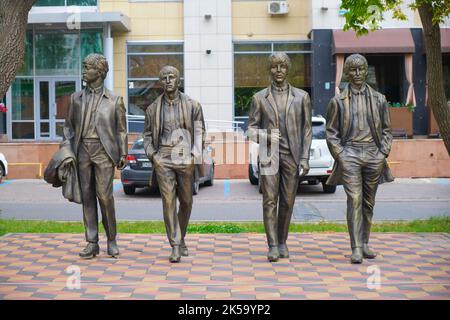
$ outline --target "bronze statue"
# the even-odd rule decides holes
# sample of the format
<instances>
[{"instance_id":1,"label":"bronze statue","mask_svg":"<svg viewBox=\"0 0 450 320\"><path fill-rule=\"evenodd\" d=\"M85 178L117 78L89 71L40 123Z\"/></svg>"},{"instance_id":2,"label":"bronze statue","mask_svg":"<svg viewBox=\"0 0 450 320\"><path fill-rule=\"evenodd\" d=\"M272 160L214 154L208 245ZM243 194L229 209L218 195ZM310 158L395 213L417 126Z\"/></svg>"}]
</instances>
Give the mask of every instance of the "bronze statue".
<instances>
[{"instance_id":1,"label":"bronze statue","mask_svg":"<svg viewBox=\"0 0 450 320\"><path fill-rule=\"evenodd\" d=\"M164 220L168 239L173 251L168 260L174 263L179 262L182 256L188 256L188 249L185 242L185 237L193 203L194 164L201 163L202 152L205 140L205 127L202 108L199 103L179 91L180 75L179 71L173 66L166 66L160 71L159 80L164 92L147 108L145 117L144 140L144 147L147 156L153 165L162 198ZM180 203L178 213L176 201L177 195Z\"/></svg>"},{"instance_id":2,"label":"bronze statue","mask_svg":"<svg viewBox=\"0 0 450 320\"><path fill-rule=\"evenodd\" d=\"M394 181L385 158L389 155L392 143L388 106L385 96L376 91L367 84L368 64L367 60L361 54L352 54L346 60L344 66L344 72L350 81L341 94L331 99L327 111L327 124L326 135L327 143L331 153L335 160L333 172L326 183L330 185L343 184L347 197L347 220L352 250L351 263L362 263L363 258L372 259L376 257L376 253L371 250L368 245L377 188L379 183Z\"/></svg>"},{"instance_id":3,"label":"bronze statue","mask_svg":"<svg viewBox=\"0 0 450 320\"><path fill-rule=\"evenodd\" d=\"M113 181L116 167L121 170L125 165L128 148L127 143L126 112L122 97L114 95L111 91L104 87L104 80L108 71L108 63L105 57L99 54L90 54L83 60L83 81L87 84L84 89L72 94L68 114L65 120L63 141L59 148L73 154L63 161L58 170L58 175L64 182L73 171L72 168L77 168L83 211L83 217L85 228L85 235L88 245L79 253L80 257L87 259L95 257L99 252L97 198L101 209L102 221L107 237L107 254L114 257L119 255L116 239L116 222L113 192Z\"/></svg>"},{"instance_id":4,"label":"bronze statue","mask_svg":"<svg viewBox=\"0 0 450 320\"><path fill-rule=\"evenodd\" d=\"M267 257L269 261L274 262L281 258L289 258L289 253L286 243L299 180L299 172L301 168L301 175L306 175L309 170L309 155L312 138L311 119L311 105L308 93L292 86L287 82L287 77L291 63L289 57L284 53L278 52L272 54L269 58L269 68L271 79L271 85L255 94L252 99L248 125L248 133L251 140L259 144L260 173L261 185L263 196L263 218L269 249Z\"/></svg>"}]
</instances>

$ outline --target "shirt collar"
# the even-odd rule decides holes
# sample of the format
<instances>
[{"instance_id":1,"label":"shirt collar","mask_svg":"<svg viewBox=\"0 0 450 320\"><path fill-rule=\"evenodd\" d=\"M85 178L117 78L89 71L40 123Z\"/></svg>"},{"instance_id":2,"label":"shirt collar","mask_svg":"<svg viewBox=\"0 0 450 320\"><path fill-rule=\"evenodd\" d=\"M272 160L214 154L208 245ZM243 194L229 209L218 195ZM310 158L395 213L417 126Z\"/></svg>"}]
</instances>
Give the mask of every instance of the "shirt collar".
<instances>
[{"instance_id":1,"label":"shirt collar","mask_svg":"<svg viewBox=\"0 0 450 320\"><path fill-rule=\"evenodd\" d=\"M271 86L271 90L274 92L287 92L289 89L289 84L287 84L283 87L281 87L275 86L272 82Z\"/></svg>"},{"instance_id":2,"label":"shirt collar","mask_svg":"<svg viewBox=\"0 0 450 320\"><path fill-rule=\"evenodd\" d=\"M171 100L165 96L164 97L164 102L171 106L173 105L177 105L180 101L180 95L177 95L177 97L175 99Z\"/></svg>"},{"instance_id":3,"label":"shirt collar","mask_svg":"<svg viewBox=\"0 0 450 320\"><path fill-rule=\"evenodd\" d=\"M364 94L365 90L366 90L366 86L364 85L362 86L360 90L358 90L354 88L350 85L351 94L354 95Z\"/></svg>"},{"instance_id":4,"label":"shirt collar","mask_svg":"<svg viewBox=\"0 0 450 320\"><path fill-rule=\"evenodd\" d=\"M103 85L96 88L94 88L86 87L88 88L88 92L91 93L99 94L100 93L103 91Z\"/></svg>"}]
</instances>

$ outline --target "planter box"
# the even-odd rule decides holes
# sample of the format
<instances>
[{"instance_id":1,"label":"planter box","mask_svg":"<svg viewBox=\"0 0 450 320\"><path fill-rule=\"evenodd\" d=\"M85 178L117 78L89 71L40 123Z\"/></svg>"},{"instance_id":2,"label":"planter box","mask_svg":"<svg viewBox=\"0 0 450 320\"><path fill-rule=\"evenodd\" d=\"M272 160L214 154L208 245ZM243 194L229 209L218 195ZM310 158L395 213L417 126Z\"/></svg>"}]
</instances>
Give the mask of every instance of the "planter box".
<instances>
[{"instance_id":1,"label":"planter box","mask_svg":"<svg viewBox=\"0 0 450 320\"><path fill-rule=\"evenodd\" d=\"M433 113L431 108L429 107L427 107L428 111L428 121L429 127L428 125L429 131L429 136L432 137L438 137L440 136L439 131L439 129ZM450 110L450 107L449 108Z\"/></svg>"},{"instance_id":2,"label":"planter box","mask_svg":"<svg viewBox=\"0 0 450 320\"><path fill-rule=\"evenodd\" d=\"M389 111L391 123L391 127L393 131L404 131L408 137L412 138L413 132L413 113L409 111L407 107L389 107Z\"/></svg>"}]
</instances>

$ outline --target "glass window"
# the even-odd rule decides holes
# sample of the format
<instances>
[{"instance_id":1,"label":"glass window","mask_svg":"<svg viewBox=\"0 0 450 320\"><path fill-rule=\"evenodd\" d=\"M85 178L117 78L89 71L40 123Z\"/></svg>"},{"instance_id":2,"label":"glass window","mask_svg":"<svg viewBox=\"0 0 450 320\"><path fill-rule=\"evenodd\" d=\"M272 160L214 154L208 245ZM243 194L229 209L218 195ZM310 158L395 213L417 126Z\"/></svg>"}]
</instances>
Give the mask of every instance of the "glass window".
<instances>
[{"instance_id":1,"label":"glass window","mask_svg":"<svg viewBox=\"0 0 450 320\"><path fill-rule=\"evenodd\" d=\"M183 64L183 55L170 55L165 54L161 55L130 55L128 58L128 76L131 78L158 78L159 72L163 66L171 65L177 68L180 72Z\"/></svg>"},{"instance_id":2,"label":"glass window","mask_svg":"<svg viewBox=\"0 0 450 320\"><path fill-rule=\"evenodd\" d=\"M323 122L313 121L312 124L312 131L313 139L326 139L326 130L325 123Z\"/></svg>"},{"instance_id":3,"label":"glass window","mask_svg":"<svg viewBox=\"0 0 450 320\"><path fill-rule=\"evenodd\" d=\"M25 45L25 52L23 60L23 63L20 69L17 74L17 75L26 76L32 76L33 74L33 67L34 69L33 62L33 33L32 31L28 31L26 32Z\"/></svg>"},{"instance_id":4,"label":"glass window","mask_svg":"<svg viewBox=\"0 0 450 320\"><path fill-rule=\"evenodd\" d=\"M137 140L132 147L133 150L140 150L144 148L143 140L141 139L139 140Z\"/></svg>"},{"instance_id":5,"label":"glass window","mask_svg":"<svg viewBox=\"0 0 450 320\"><path fill-rule=\"evenodd\" d=\"M248 116L249 109L252 96L258 91L268 86L270 81L268 69L268 58L271 53L277 51L285 51L291 59L292 65L289 71L288 80L290 84L311 93L311 55L310 53L311 43L302 41L304 42L274 42L236 43L234 45L234 91L235 117L244 117Z\"/></svg>"},{"instance_id":6,"label":"glass window","mask_svg":"<svg viewBox=\"0 0 450 320\"><path fill-rule=\"evenodd\" d=\"M179 43L156 43L154 44L128 44L127 50L128 54L128 113L131 115L144 115L146 109L163 91L158 82L159 78L159 73L162 67L166 65L171 65L179 69L182 82L180 90L183 91L183 75L184 71L183 56L183 44Z\"/></svg>"},{"instance_id":7,"label":"glass window","mask_svg":"<svg viewBox=\"0 0 450 320\"><path fill-rule=\"evenodd\" d=\"M34 83L33 79L16 78L12 86L12 120L34 120Z\"/></svg>"},{"instance_id":8,"label":"glass window","mask_svg":"<svg viewBox=\"0 0 450 320\"><path fill-rule=\"evenodd\" d=\"M40 32L35 34L36 75L80 75L80 64L79 33L69 33L50 31L52 32Z\"/></svg>"},{"instance_id":9,"label":"glass window","mask_svg":"<svg viewBox=\"0 0 450 320\"><path fill-rule=\"evenodd\" d=\"M103 33L101 29L93 29L91 30L82 30L81 33L81 61L82 62L87 55L91 53L98 53L103 54Z\"/></svg>"},{"instance_id":10,"label":"glass window","mask_svg":"<svg viewBox=\"0 0 450 320\"><path fill-rule=\"evenodd\" d=\"M34 139L34 79L16 78L12 86L12 104L11 108L12 116L12 139Z\"/></svg>"},{"instance_id":11,"label":"glass window","mask_svg":"<svg viewBox=\"0 0 450 320\"><path fill-rule=\"evenodd\" d=\"M97 0L37 0L35 4L35 6L97 6Z\"/></svg>"}]
</instances>

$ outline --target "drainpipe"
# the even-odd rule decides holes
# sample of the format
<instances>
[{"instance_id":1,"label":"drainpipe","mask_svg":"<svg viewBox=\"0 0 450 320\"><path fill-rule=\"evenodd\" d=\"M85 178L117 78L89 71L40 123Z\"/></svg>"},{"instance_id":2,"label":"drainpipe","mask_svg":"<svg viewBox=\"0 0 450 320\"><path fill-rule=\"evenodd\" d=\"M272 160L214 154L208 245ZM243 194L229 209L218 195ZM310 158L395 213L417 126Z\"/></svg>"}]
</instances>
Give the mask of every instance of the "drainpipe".
<instances>
[{"instance_id":1,"label":"drainpipe","mask_svg":"<svg viewBox=\"0 0 450 320\"><path fill-rule=\"evenodd\" d=\"M114 46L113 39L111 36L111 24L107 23L105 28L104 29L104 55L108 61L109 71L105 80L105 87L111 90L114 91Z\"/></svg>"}]
</instances>

